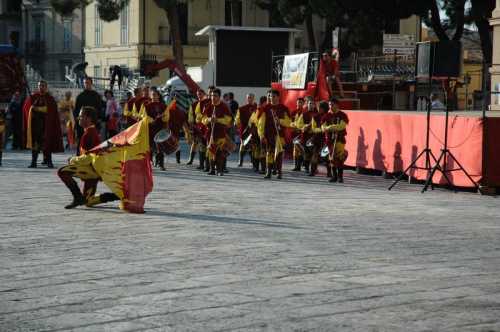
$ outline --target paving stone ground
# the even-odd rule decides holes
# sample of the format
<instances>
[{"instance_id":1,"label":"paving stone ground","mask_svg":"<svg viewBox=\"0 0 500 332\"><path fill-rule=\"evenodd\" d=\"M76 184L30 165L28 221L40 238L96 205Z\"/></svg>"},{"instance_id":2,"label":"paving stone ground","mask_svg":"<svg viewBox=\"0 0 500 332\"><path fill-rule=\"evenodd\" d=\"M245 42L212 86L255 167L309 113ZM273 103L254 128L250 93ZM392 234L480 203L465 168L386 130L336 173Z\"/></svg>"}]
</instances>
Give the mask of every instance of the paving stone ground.
<instances>
[{"instance_id":1,"label":"paving stone ground","mask_svg":"<svg viewBox=\"0 0 500 332\"><path fill-rule=\"evenodd\" d=\"M391 180L347 172L345 184L328 184L323 177L312 178L291 172L289 163L283 180L266 181L246 167L238 170L234 161L230 162L230 173L223 177L211 177L183 164L177 166L170 158L167 172L155 172L155 186L147 201L144 215L126 214L111 203L98 208L62 209L70 200L70 194L58 180L54 171L45 168L27 169L29 154L6 152L0 174L0 331L400 331L500 331L500 212L498 199L467 192L456 193L440 189L420 195L421 186L402 183L392 191L386 191ZM61 166L68 155L56 155L56 163Z\"/></svg>"}]
</instances>

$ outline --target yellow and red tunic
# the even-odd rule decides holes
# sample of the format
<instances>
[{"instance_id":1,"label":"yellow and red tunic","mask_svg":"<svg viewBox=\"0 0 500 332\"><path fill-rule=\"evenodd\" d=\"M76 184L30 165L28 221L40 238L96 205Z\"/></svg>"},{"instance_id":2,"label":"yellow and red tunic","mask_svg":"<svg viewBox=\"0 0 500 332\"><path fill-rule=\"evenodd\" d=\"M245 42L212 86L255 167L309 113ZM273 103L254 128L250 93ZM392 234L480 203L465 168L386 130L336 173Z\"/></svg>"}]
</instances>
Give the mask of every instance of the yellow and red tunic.
<instances>
[{"instance_id":1,"label":"yellow and red tunic","mask_svg":"<svg viewBox=\"0 0 500 332\"><path fill-rule=\"evenodd\" d=\"M54 98L49 93L43 94L36 92L27 98L23 107L24 130L26 141L26 145L27 149L42 150L47 153L64 151L62 140L62 135L57 104Z\"/></svg>"},{"instance_id":2,"label":"yellow and red tunic","mask_svg":"<svg viewBox=\"0 0 500 332\"><path fill-rule=\"evenodd\" d=\"M259 137L263 138L272 146L276 145L276 140L277 136L284 142L285 128L290 126L291 122L290 120L288 108L282 104L278 104L274 105L268 104L263 107L261 117L260 115L259 120L258 127ZM275 123L275 116L277 121Z\"/></svg>"},{"instance_id":3,"label":"yellow and red tunic","mask_svg":"<svg viewBox=\"0 0 500 332\"><path fill-rule=\"evenodd\" d=\"M257 109L257 105L255 103L253 104L247 104L239 108L236 114L235 120L235 124L238 128L240 137L242 137L245 130L246 130L249 125L251 116L255 113Z\"/></svg>"}]
</instances>

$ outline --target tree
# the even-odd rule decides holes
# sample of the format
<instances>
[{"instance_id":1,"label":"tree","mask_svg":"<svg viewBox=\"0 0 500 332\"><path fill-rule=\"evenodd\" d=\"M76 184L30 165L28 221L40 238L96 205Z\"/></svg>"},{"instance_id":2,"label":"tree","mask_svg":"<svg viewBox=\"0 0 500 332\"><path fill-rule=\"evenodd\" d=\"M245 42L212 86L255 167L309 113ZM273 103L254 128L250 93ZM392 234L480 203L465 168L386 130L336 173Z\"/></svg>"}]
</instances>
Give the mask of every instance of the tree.
<instances>
[{"instance_id":1,"label":"tree","mask_svg":"<svg viewBox=\"0 0 500 332\"><path fill-rule=\"evenodd\" d=\"M165 11L166 13L170 28L172 40L172 46L174 57L179 67L184 68L184 60L181 36L180 37L179 18L177 6L178 2L177 0L154 0L157 6ZM95 0L100 17L107 22L113 21L119 18L120 12L129 1L130 0ZM94 0L50 0L50 2L56 12L63 16L70 16L77 7L84 7L94 1Z\"/></svg>"}]
</instances>

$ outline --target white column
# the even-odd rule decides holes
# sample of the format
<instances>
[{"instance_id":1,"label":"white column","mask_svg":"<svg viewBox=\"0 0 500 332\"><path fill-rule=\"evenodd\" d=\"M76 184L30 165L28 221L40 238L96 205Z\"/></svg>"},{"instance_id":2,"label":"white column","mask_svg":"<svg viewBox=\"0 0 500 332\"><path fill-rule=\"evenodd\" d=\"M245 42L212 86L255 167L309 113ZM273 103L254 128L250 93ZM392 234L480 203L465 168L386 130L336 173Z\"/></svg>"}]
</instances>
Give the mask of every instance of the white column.
<instances>
[{"instance_id":1,"label":"white column","mask_svg":"<svg viewBox=\"0 0 500 332\"><path fill-rule=\"evenodd\" d=\"M492 65L490 69L491 77L491 90L500 92L500 0L496 0L496 8L492 13L492 17L490 20L490 24L493 28L493 48ZM490 109L493 110L500 111L500 94L491 94L491 104Z\"/></svg>"}]
</instances>

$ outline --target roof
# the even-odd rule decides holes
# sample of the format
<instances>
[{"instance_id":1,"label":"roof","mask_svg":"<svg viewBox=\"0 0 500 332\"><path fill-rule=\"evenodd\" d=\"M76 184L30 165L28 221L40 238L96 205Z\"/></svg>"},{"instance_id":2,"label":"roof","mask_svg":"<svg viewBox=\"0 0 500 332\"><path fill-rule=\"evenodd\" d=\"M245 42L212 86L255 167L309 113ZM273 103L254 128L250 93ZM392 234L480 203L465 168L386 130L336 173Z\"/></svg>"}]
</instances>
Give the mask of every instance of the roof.
<instances>
[{"instance_id":1,"label":"roof","mask_svg":"<svg viewBox=\"0 0 500 332\"><path fill-rule=\"evenodd\" d=\"M211 31L225 30L236 31L251 31L272 32L291 32L300 33L301 30L293 28L279 28L265 27L243 26L230 26L212 25L208 25L194 34L198 36L208 35Z\"/></svg>"}]
</instances>

